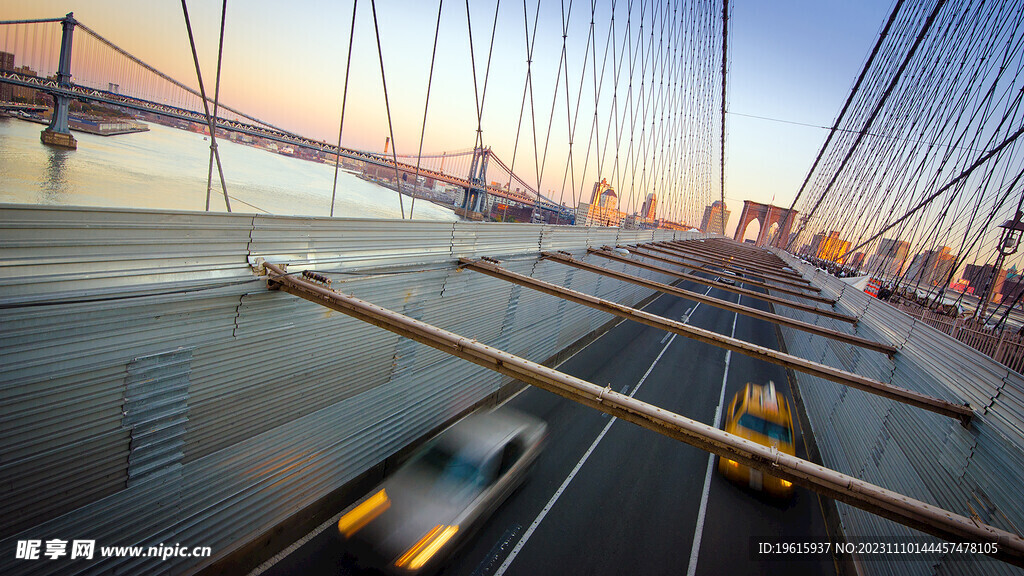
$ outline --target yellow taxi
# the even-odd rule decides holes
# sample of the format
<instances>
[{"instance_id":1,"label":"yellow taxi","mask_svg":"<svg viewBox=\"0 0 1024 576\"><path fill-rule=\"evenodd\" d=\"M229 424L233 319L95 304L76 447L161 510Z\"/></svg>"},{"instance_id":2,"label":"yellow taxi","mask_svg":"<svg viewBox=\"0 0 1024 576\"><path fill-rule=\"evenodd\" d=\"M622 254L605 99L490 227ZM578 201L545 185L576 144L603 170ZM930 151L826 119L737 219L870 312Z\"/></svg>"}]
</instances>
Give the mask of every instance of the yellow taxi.
<instances>
[{"instance_id":1,"label":"yellow taxi","mask_svg":"<svg viewBox=\"0 0 1024 576\"><path fill-rule=\"evenodd\" d=\"M728 408L726 415L725 431L769 447L775 447L779 452L795 456L794 429L789 405L783 394L776 390L774 383L770 381L762 386L748 382L734 397ZM747 485L754 490L763 491L778 497L788 497L793 489L791 482L765 474L761 471L720 456L718 465L719 471L730 480Z\"/></svg>"}]
</instances>

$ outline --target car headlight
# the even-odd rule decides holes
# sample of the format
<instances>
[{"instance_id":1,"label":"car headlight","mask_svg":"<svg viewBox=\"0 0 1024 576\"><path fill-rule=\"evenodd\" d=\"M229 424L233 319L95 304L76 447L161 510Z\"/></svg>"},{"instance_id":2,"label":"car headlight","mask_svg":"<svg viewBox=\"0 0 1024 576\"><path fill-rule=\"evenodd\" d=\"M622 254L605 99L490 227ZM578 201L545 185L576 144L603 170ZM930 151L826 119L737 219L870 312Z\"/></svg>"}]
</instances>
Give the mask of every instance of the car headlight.
<instances>
[{"instance_id":1,"label":"car headlight","mask_svg":"<svg viewBox=\"0 0 1024 576\"><path fill-rule=\"evenodd\" d=\"M384 489L370 497L343 516L338 523L338 529L346 538L350 537L380 515L390 507L390 500Z\"/></svg>"},{"instance_id":2,"label":"car headlight","mask_svg":"<svg viewBox=\"0 0 1024 576\"><path fill-rule=\"evenodd\" d=\"M416 570L420 568L454 536L459 529L459 525L437 525L415 544L404 553L395 563L396 567Z\"/></svg>"}]
</instances>

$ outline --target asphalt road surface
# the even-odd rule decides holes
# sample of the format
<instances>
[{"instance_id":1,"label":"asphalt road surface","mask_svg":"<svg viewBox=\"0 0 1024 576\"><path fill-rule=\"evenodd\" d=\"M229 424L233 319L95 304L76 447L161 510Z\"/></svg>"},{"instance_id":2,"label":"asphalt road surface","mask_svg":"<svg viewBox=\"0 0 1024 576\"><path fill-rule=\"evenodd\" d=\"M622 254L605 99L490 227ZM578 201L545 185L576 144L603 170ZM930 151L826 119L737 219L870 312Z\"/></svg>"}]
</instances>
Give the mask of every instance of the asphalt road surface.
<instances>
[{"instance_id":1,"label":"asphalt road surface","mask_svg":"<svg viewBox=\"0 0 1024 576\"><path fill-rule=\"evenodd\" d=\"M511 407L543 418L549 425L548 443L528 481L447 561L441 573L462 576L523 575L680 574L836 574L831 557L795 561L792 556L765 560L754 555L758 543L828 542L821 504L816 494L797 487L791 500L777 501L725 480L709 462L708 453L531 387L509 401ZM705 423L714 424L719 406L727 406L733 395L748 381L761 384L771 380L791 399L785 369L626 320L561 365L559 370L613 389ZM778 350L775 325L664 294L646 306L645 311L678 320ZM266 571L265 575L360 573L331 525ZM742 304L768 310L768 303L742 296ZM806 457L801 429L797 421L797 456ZM739 296L711 288L710 295L735 302ZM680 287L703 293L709 288L687 282Z\"/></svg>"}]
</instances>

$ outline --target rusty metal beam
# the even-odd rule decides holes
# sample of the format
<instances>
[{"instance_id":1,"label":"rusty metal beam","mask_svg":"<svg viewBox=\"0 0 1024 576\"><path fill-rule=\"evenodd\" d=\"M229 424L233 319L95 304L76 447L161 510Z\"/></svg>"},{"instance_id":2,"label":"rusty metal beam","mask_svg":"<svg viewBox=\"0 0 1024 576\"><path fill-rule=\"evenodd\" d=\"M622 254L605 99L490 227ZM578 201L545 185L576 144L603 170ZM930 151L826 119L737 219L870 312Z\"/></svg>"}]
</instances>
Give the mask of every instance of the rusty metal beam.
<instances>
[{"instance_id":1,"label":"rusty metal beam","mask_svg":"<svg viewBox=\"0 0 1024 576\"><path fill-rule=\"evenodd\" d=\"M622 317L755 358L829 380L887 398L969 423L973 411L967 406L963 406L812 361L777 351L669 319L513 272L489 262L460 258L461 266L551 295Z\"/></svg>"},{"instance_id":2,"label":"rusty metal beam","mask_svg":"<svg viewBox=\"0 0 1024 576\"><path fill-rule=\"evenodd\" d=\"M656 265L647 263L606 250L591 249L587 251L602 257L673 276L705 285L719 288L723 290L739 294L804 311L855 324L858 320L854 317L831 310L825 309L738 287L724 284L682 272ZM675 262L637 251L638 255L672 264Z\"/></svg>"},{"instance_id":3,"label":"rusty metal beam","mask_svg":"<svg viewBox=\"0 0 1024 576\"><path fill-rule=\"evenodd\" d=\"M754 249L743 249L724 242L717 242L705 239L704 241L692 241L672 242L671 245L687 250L692 250L698 254L711 254L754 266L760 267L778 274L785 274L800 280L807 280L798 271L788 272L781 269L787 266L784 262L773 255L769 258Z\"/></svg>"},{"instance_id":4,"label":"rusty metal beam","mask_svg":"<svg viewBox=\"0 0 1024 576\"><path fill-rule=\"evenodd\" d=\"M709 257L708 253L698 253L678 248L675 244L661 243L644 244L640 247L665 253L680 258L685 258L702 263L706 265L730 269L742 274L751 274L760 277L766 281L776 282L784 285L813 292L820 292L820 289L812 285L806 279L787 276L783 273L765 270L760 267L754 267L743 265L730 264L726 258L715 256Z\"/></svg>"},{"instance_id":5,"label":"rusty metal beam","mask_svg":"<svg viewBox=\"0 0 1024 576\"><path fill-rule=\"evenodd\" d=\"M996 544L985 551L997 559L1019 566L1024 566L1024 539L1017 535L875 485L739 437L691 419L497 349L351 296L337 293L323 286L287 275L279 266L265 263L270 276L268 285L315 303L340 312L460 358L706 451L730 459L893 521L952 542L975 542Z\"/></svg>"},{"instance_id":6,"label":"rusty metal beam","mask_svg":"<svg viewBox=\"0 0 1024 576\"><path fill-rule=\"evenodd\" d=\"M703 240L705 245L710 245L715 252L719 254L725 254L751 261L776 269L788 265L769 251L762 247L755 247L729 240L712 238ZM793 274L803 278L804 276L794 269ZM691 242L690 246L696 244Z\"/></svg>"},{"instance_id":7,"label":"rusty metal beam","mask_svg":"<svg viewBox=\"0 0 1024 576\"><path fill-rule=\"evenodd\" d=\"M790 271L780 270L788 265L774 254L761 248L748 247L730 240L706 239L702 242L686 241L674 241L669 244L686 249L694 249L698 253L703 253L709 250L719 256L727 256L735 259L739 259L781 274L786 274L805 281L806 279L801 273L795 270Z\"/></svg>"},{"instance_id":8,"label":"rusty metal beam","mask_svg":"<svg viewBox=\"0 0 1024 576\"><path fill-rule=\"evenodd\" d=\"M581 269L600 274L705 304L796 329L890 355L894 354L897 350L894 346L877 342L858 336L836 331L798 320L719 299L666 284L645 279L585 262L563 254L544 252L541 257Z\"/></svg>"},{"instance_id":9,"label":"rusty metal beam","mask_svg":"<svg viewBox=\"0 0 1024 576\"><path fill-rule=\"evenodd\" d=\"M696 272L702 272L721 276L719 272L709 271L703 267L683 262L677 259L685 257L673 254L669 251L656 249L647 245L626 247L631 251L639 255L666 263L687 268ZM737 281L769 290L826 304L833 305L836 300L814 294L809 294L803 291L754 281L750 281L737 277Z\"/></svg>"},{"instance_id":10,"label":"rusty metal beam","mask_svg":"<svg viewBox=\"0 0 1024 576\"><path fill-rule=\"evenodd\" d=\"M807 287L786 282L780 282L792 288L788 288L766 283L770 281L778 281L758 273L734 266L718 265L722 269L730 269L744 276L736 276L736 282L769 290L775 290L825 303L831 303L835 301L820 296L809 294L805 291L820 292L820 289L813 287ZM719 271L710 269L711 264L703 265L688 256L664 249L660 249L652 244L624 246L628 249L652 258L656 257L660 260L690 269L694 271L719 276L723 274ZM675 258L689 258L693 263L688 263L677 260L670 260L668 256ZM650 254L650 252L660 252L664 257Z\"/></svg>"}]
</instances>

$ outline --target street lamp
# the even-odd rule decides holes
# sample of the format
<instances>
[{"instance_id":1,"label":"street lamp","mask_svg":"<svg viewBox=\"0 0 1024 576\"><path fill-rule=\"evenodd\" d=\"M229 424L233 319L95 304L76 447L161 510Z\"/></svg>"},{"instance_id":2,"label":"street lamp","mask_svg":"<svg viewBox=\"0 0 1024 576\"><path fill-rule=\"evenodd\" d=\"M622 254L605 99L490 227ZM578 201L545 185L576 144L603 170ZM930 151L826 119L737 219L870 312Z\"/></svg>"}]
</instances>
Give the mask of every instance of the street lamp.
<instances>
[{"instance_id":1,"label":"street lamp","mask_svg":"<svg viewBox=\"0 0 1024 576\"><path fill-rule=\"evenodd\" d=\"M984 321L984 316L993 293L995 281L1004 261L1005 257L1013 254L1017 251L1024 228L1024 213L1018 211L1012 220L1008 220L999 226L1003 231L997 249L997 258L978 310L977 319Z\"/></svg>"}]
</instances>

